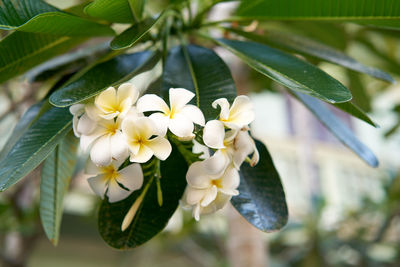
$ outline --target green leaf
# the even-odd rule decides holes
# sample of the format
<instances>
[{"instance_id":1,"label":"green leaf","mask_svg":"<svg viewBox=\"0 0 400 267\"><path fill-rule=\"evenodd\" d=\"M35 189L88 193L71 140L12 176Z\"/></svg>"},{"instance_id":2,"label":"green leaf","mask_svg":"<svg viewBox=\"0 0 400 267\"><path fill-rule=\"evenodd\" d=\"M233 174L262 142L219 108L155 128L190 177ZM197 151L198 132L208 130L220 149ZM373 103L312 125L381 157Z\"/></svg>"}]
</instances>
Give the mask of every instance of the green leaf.
<instances>
[{"instance_id":1,"label":"green leaf","mask_svg":"<svg viewBox=\"0 0 400 267\"><path fill-rule=\"evenodd\" d=\"M351 115L369 124L374 127L378 127L378 125L361 109L355 104L354 104L351 102L346 102L344 103L340 103L334 104L334 106Z\"/></svg>"},{"instance_id":2,"label":"green leaf","mask_svg":"<svg viewBox=\"0 0 400 267\"><path fill-rule=\"evenodd\" d=\"M64 107L86 100L98 94L110 86L116 86L130 79L136 75L149 70L154 67L159 60L159 53L147 51L130 54L126 54L115 57L112 59L101 63L95 66L79 77L53 93L50 98L50 102L55 106Z\"/></svg>"},{"instance_id":3,"label":"green leaf","mask_svg":"<svg viewBox=\"0 0 400 267\"><path fill-rule=\"evenodd\" d=\"M0 6L3 6L0 10L0 29L9 30L17 30L27 32L51 34L66 36L91 36L112 35L114 34L113 30L106 25L99 24L90 20L66 13L39 0L26 0L20 1L4 0L0 0Z\"/></svg>"},{"instance_id":4,"label":"green leaf","mask_svg":"<svg viewBox=\"0 0 400 267\"><path fill-rule=\"evenodd\" d=\"M125 23L133 23L134 21L131 10L128 0L96 0L85 8L85 12L90 16L112 22Z\"/></svg>"},{"instance_id":5,"label":"green leaf","mask_svg":"<svg viewBox=\"0 0 400 267\"><path fill-rule=\"evenodd\" d=\"M20 32L15 32L8 35L7 37L0 41L0 83L19 75L22 74L33 67L53 57L66 52L78 44L83 42L86 39L78 38L63 37L46 34L40 34Z\"/></svg>"},{"instance_id":6,"label":"green leaf","mask_svg":"<svg viewBox=\"0 0 400 267\"><path fill-rule=\"evenodd\" d=\"M247 0L242 2L237 11L237 15L243 17L247 17L263 19L296 20L363 20L371 20L396 19L400 18L400 2L391 0L325 0L321 1L309 0L281 0L277 1L263 0L253 0L250 4Z\"/></svg>"},{"instance_id":7,"label":"green leaf","mask_svg":"<svg viewBox=\"0 0 400 267\"><path fill-rule=\"evenodd\" d=\"M57 246L62 217L64 196L68 189L71 178L74 172L77 157L78 139L71 132L58 144L55 149L44 162L42 170L40 189L40 215L43 227L46 235L53 244Z\"/></svg>"},{"instance_id":8,"label":"green leaf","mask_svg":"<svg viewBox=\"0 0 400 267\"><path fill-rule=\"evenodd\" d=\"M110 44L110 47L115 50L123 49L131 47L142 39L151 29L159 19L162 16L160 16L156 19L149 19L145 20L142 22L134 25L123 32L112 40Z\"/></svg>"},{"instance_id":9,"label":"green leaf","mask_svg":"<svg viewBox=\"0 0 400 267\"><path fill-rule=\"evenodd\" d=\"M166 61L163 76L163 83L162 85L164 98L167 98L169 88L184 88L193 92L197 95L193 101L204 113L206 120L215 119L219 112L211 107L211 103L215 100L222 97L227 98L231 103L236 96L236 88L229 69L222 59L216 53L209 49L203 47L192 45L175 47L170 51Z\"/></svg>"},{"instance_id":10,"label":"green leaf","mask_svg":"<svg viewBox=\"0 0 400 267\"><path fill-rule=\"evenodd\" d=\"M171 154L167 160L161 162L161 173L162 177L160 180L163 198L163 206L158 205L157 190L156 180L154 167L150 165L155 163L159 160L153 160L150 164L142 165L145 176L142 189L134 192L126 199L122 201L114 203L108 203L107 199L102 202L99 212L98 220L99 231L104 240L112 247L120 249L133 248L142 244L149 240L161 231L166 225L178 206L179 201L182 196L186 186L186 173L188 168L182 155L178 152L177 148L173 144L173 149ZM122 233L121 226L124 218L130 208L146 186L149 183L148 191L144 196L143 200L130 226Z\"/></svg>"},{"instance_id":11,"label":"green leaf","mask_svg":"<svg viewBox=\"0 0 400 267\"><path fill-rule=\"evenodd\" d=\"M30 126L35 120L40 111L43 104L43 102L40 102L33 105L25 112L16 125L7 141L2 149L0 153L0 162L5 158L15 144L23 134Z\"/></svg>"},{"instance_id":12,"label":"green leaf","mask_svg":"<svg viewBox=\"0 0 400 267\"><path fill-rule=\"evenodd\" d=\"M233 197L231 201L233 205L245 219L261 231L268 232L279 230L287 223L288 217L288 210L286 204L285 194L280 179L280 177L274 165L273 161L264 144L256 140L256 145L260 155L260 162L252 168L246 163L241 166L240 173L241 179L239 187L239 195Z\"/></svg>"},{"instance_id":13,"label":"green leaf","mask_svg":"<svg viewBox=\"0 0 400 267\"><path fill-rule=\"evenodd\" d=\"M36 120L26 132L21 137L15 144L6 157L0 163L0 192L5 190L17 182L35 168L51 153L62 138L70 131L72 123L72 116L67 108L65 109L53 107Z\"/></svg>"},{"instance_id":14,"label":"green leaf","mask_svg":"<svg viewBox=\"0 0 400 267\"><path fill-rule=\"evenodd\" d=\"M131 10L136 21L141 21L144 8L146 0L128 0L129 4L131 8Z\"/></svg>"},{"instance_id":15,"label":"green leaf","mask_svg":"<svg viewBox=\"0 0 400 267\"><path fill-rule=\"evenodd\" d=\"M300 53L307 56L310 56L324 60L358 72L367 74L373 77L393 83L394 79L387 73L378 69L364 65L351 57L340 51L327 45L318 42L308 38L292 34L274 31L267 31L263 36L231 28L225 28L225 29L247 38L247 39L285 49L291 52Z\"/></svg>"},{"instance_id":16,"label":"green leaf","mask_svg":"<svg viewBox=\"0 0 400 267\"><path fill-rule=\"evenodd\" d=\"M349 148L368 164L373 167L378 167L378 160L371 150L362 143L358 139L349 128L340 121L323 103L316 99L300 93L293 92L296 97L328 128L343 144Z\"/></svg>"},{"instance_id":17,"label":"green leaf","mask_svg":"<svg viewBox=\"0 0 400 267\"><path fill-rule=\"evenodd\" d=\"M350 91L338 81L313 65L297 58L291 55L258 43L223 39L216 40L216 42L230 51L241 59L251 67L281 84L295 91L305 93L331 103L348 102L352 97Z\"/></svg>"}]
</instances>

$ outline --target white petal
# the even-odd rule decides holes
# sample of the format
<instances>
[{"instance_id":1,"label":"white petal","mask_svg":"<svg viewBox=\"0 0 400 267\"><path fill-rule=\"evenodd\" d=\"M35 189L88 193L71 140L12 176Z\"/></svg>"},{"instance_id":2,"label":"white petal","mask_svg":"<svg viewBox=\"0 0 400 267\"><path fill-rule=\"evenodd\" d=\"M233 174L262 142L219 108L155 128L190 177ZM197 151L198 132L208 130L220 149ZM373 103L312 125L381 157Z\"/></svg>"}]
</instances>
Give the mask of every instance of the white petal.
<instances>
[{"instance_id":1,"label":"white petal","mask_svg":"<svg viewBox=\"0 0 400 267\"><path fill-rule=\"evenodd\" d=\"M253 167L258 164L260 156L259 157L259 153L256 147L257 146L255 146L253 155L251 159L250 166Z\"/></svg>"},{"instance_id":2,"label":"white petal","mask_svg":"<svg viewBox=\"0 0 400 267\"><path fill-rule=\"evenodd\" d=\"M206 159L210 157L209 151L208 147L205 146L201 144L195 140L193 140L193 144L192 151L193 153L198 154L202 153L199 158L202 159Z\"/></svg>"},{"instance_id":3,"label":"white petal","mask_svg":"<svg viewBox=\"0 0 400 267\"><path fill-rule=\"evenodd\" d=\"M207 122L203 130L203 140L206 145L211 148L220 149L225 147L224 144L224 139L225 135L224 124L221 122L217 120L212 120Z\"/></svg>"},{"instance_id":4,"label":"white petal","mask_svg":"<svg viewBox=\"0 0 400 267\"><path fill-rule=\"evenodd\" d=\"M200 161L196 161L198 162L195 162L190 165L186 175L186 178L187 182L191 187L199 189L205 189L209 188L211 178L207 176L207 173L204 167L204 163Z\"/></svg>"},{"instance_id":5,"label":"white petal","mask_svg":"<svg viewBox=\"0 0 400 267\"><path fill-rule=\"evenodd\" d=\"M184 115L193 122L199 125L204 126L205 124L205 119L203 114L201 110L197 107L193 105L187 105L183 107L183 109L179 112Z\"/></svg>"},{"instance_id":6,"label":"white petal","mask_svg":"<svg viewBox=\"0 0 400 267\"><path fill-rule=\"evenodd\" d=\"M134 154L131 154L130 159L131 162L145 163L146 162L153 156L153 150L148 147L144 145L141 145L139 150L138 153Z\"/></svg>"},{"instance_id":7,"label":"white petal","mask_svg":"<svg viewBox=\"0 0 400 267\"><path fill-rule=\"evenodd\" d=\"M160 111L166 113L170 112L169 111L169 107L168 106L163 99L158 96L154 94L146 94L138 99L137 104L137 108L139 112L156 111Z\"/></svg>"},{"instance_id":8,"label":"white petal","mask_svg":"<svg viewBox=\"0 0 400 267\"><path fill-rule=\"evenodd\" d=\"M214 201L217 195L218 190L216 186L214 185L208 190L201 202L201 206L203 207L207 206L213 201Z\"/></svg>"},{"instance_id":9,"label":"white petal","mask_svg":"<svg viewBox=\"0 0 400 267\"><path fill-rule=\"evenodd\" d=\"M206 170L213 176L217 176L222 175L231 161L231 159L227 153L223 152L219 150L214 153L214 155L207 159L203 161Z\"/></svg>"},{"instance_id":10,"label":"white petal","mask_svg":"<svg viewBox=\"0 0 400 267\"><path fill-rule=\"evenodd\" d=\"M70 114L71 113L73 115L79 116L83 114L84 112L85 105L83 104L75 104L69 107Z\"/></svg>"},{"instance_id":11,"label":"white petal","mask_svg":"<svg viewBox=\"0 0 400 267\"><path fill-rule=\"evenodd\" d=\"M248 133L247 131L239 131L234 143L234 153L233 160L236 168L239 168L249 154L253 153L256 149L254 141Z\"/></svg>"},{"instance_id":12,"label":"white petal","mask_svg":"<svg viewBox=\"0 0 400 267\"><path fill-rule=\"evenodd\" d=\"M91 134L91 133L96 127L96 122L90 119L88 115L87 114L83 114L77 123L77 130L80 134L87 135Z\"/></svg>"},{"instance_id":13,"label":"white petal","mask_svg":"<svg viewBox=\"0 0 400 267\"><path fill-rule=\"evenodd\" d=\"M107 175L101 174L94 177L88 178L88 182L93 191L103 199L106 187L108 180L106 176Z\"/></svg>"},{"instance_id":14,"label":"white petal","mask_svg":"<svg viewBox=\"0 0 400 267\"><path fill-rule=\"evenodd\" d=\"M201 220L200 219L200 215L201 211L200 203L198 204L193 208L193 212L192 215L195 219L197 221Z\"/></svg>"},{"instance_id":15,"label":"white petal","mask_svg":"<svg viewBox=\"0 0 400 267\"><path fill-rule=\"evenodd\" d=\"M194 128L193 122L185 116L180 113L176 114L175 114L174 118L169 120L169 128L171 132L175 135L179 137L187 137L192 136Z\"/></svg>"},{"instance_id":16,"label":"white petal","mask_svg":"<svg viewBox=\"0 0 400 267\"><path fill-rule=\"evenodd\" d=\"M102 166L106 166L110 164L112 160L111 149L110 137L108 134L97 139L94 143L91 149L90 153L90 157L93 162L97 165Z\"/></svg>"},{"instance_id":17,"label":"white petal","mask_svg":"<svg viewBox=\"0 0 400 267\"><path fill-rule=\"evenodd\" d=\"M227 195L220 192L219 191L215 199L211 204L206 207L204 207L201 209L201 213L204 214L214 213L215 212L222 208L230 201L231 197L230 195Z\"/></svg>"},{"instance_id":18,"label":"white petal","mask_svg":"<svg viewBox=\"0 0 400 267\"><path fill-rule=\"evenodd\" d=\"M126 158L128 155L128 147L126 143L124 135L119 131L118 131L113 135L111 137L111 154L113 159L115 160L126 159Z\"/></svg>"},{"instance_id":19,"label":"white petal","mask_svg":"<svg viewBox=\"0 0 400 267\"><path fill-rule=\"evenodd\" d=\"M240 177L238 172L235 168L231 167L227 169L221 181L221 188L218 188L224 193L230 195L236 195L238 194L237 190L236 190L239 185L240 181Z\"/></svg>"},{"instance_id":20,"label":"white petal","mask_svg":"<svg viewBox=\"0 0 400 267\"><path fill-rule=\"evenodd\" d=\"M152 119L156 126L157 130L157 135L164 136L166 135L168 129L169 121L170 119L162 113L157 112L150 115L149 118Z\"/></svg>"},{"instance_id":21,"label":"white petal","mask_svg":"<svg viewBox=\"0 0 400 267\"><path fill-rule=\"evenodd\" d=\"M80 145L81 149L85 152L87 152L87 151L93 143L97 139L105 134L103 129L101 127L97 127L90 135L81 135L80 140Z\"/></svg>"},{"instance_id":22,"label":"white petal","mask_svg":"<svg viewBox=\"0 0 400 267\"><path fill-rule=\"evenodd\" d=\"M186 191L185 199L186 203L190 205L194 205L198 203L203 199L206 194L208 189L198 189L188 186L187 190Z\"/></svg>"},{"instance_id":23,"label":"white petal","mask_svg":"<svg viewBox=\"0 0 400 267\"><path fill-rule=\"evenodd\" d=\"M86 104L85 107L85 112L89 117L91 119L95 121L96 121L103 118L99 115L103 114L103 112L97 108L94 104Z\"/></svg>"},{"instance_id":24,"label":"white petal","mask_svg":"<svg viewBox=\"0 0 400 267\"><path fill-rule=\"evenodd\" d=\"M131 193L131 191L126 190L117 184L116 180L110 180L108 187L107 194L109 202L112 203L117 202L124 199L130 195Z\"/></svg>"},{"instance_id":25,"label":"white petal","mask_svg":"<svg viewBox=\"0 0 400 267\"><path fill-rule=\"evenodd\" d=\"M108 113L113 113L118 105L117 100L117 96L116 91L114 87L109 87L109 88L100 93L95 99L95 105L102 111L107 114Z\"/></svg>"},{"instance_id":26,"label":"white petal","mask_svg":"<svg viewBox=\"0 0 400 267\"><path fill-rule=\"evenodd\" d=\"M167 159L170 154L172 150L171 144L169 142L166 138L158 136L158 137L152 139L148 141L147 145L153 152L155 156L161 160L163 160Z\"/></svg>"},{"instance_id":27,"label":"white petal","mask_svg":"<svg viewBox=\"0 0 400 267\"><path fill-rule=\"evenodd\" d=\"M155 122L153 122L153 120L147 117L141 117L135 120L134 119L134 124L135 130L139 133L143 140L144 139L148 139L152 136L157 134L157 128Z\"/></svg>"},{"instance_id":28,"label":"white petal","mask_svg":"<svg viewBox=\"0 0 400 267\"><path fill-rule=\"evenodd\" d=\"M191 99L195 96L195 94L188 90L183 88L170 88L169 91L169 99L171 110L179 111L180 110L188 103L192 100Z\"/></svg>"},{"instance_id":29,"label":"white petal","mask_svg":"<svg viewBox=\"0 0 400 267\"><path fill-rule=\"evenodd\" d=\"M255 116L254 110L253 109L253 105L251 101L248 97L244 95L239 95L241 96L236 97L234 101L230 110L229 118L229 122L227 123L232 123L237 125L240 128L249 124L254 120Z\"/></svg>"},{"instance_id":30,"label":"white petal","mask_svg":"<svg viewBox=\"0 0 400 267\"><path fill-rule=\"evenodd\" d=\"M138 98L139 94L139 90L131 83L123 83L118 87L117 96L118 102L120 103L126 99L130 97L132 105L135 103Z\"/></svg>"},{"instance_id":31,"label":"white petal","mask_svg":"<svg viewBox=\"0 0 400 267\"><path fill-rule=\"evenodd\" d=\"M89 158L86 162L85 167L84 173L87 174L96 175L100 173L102 173L102 168L93 163Z\"/></svg>"},{"instance_id":32,"label":"white petal","mask_svg":"<svg viewBox=\"0 0 400 267\"><path fill-rule=\"evenodd\" d=\"M215 109L218 107L216 106L220 106L220 119L225 120L227 120L229 117L229 107L230 105L227 99L225 98L219 98L212 103L212 107Z\"/></svg>"},{"instance_id":33,"label":"white petal","mask_svg":"<svg viewBox=\"0 0 400 267\"><path fill-rule=\"evenodd\" d=\"M73 118L73 131L75 136L79 138L81 135L77 128L79 120L78 116L76 115L74 115Z\"/></svg>"},{"instance_id":34,"label":"white petal","mask_svg":"<svg viewBox=\"0 0 400 267\"><path fill-rule=\"evenodd\" d=\"M137 190L141 188L143 183L143 173L140 165L135 163L130 165L119 171L119 174L117 179L119 183L123 184L124 186L132 191L133 191Z\"/></svg>"}]
</instances>

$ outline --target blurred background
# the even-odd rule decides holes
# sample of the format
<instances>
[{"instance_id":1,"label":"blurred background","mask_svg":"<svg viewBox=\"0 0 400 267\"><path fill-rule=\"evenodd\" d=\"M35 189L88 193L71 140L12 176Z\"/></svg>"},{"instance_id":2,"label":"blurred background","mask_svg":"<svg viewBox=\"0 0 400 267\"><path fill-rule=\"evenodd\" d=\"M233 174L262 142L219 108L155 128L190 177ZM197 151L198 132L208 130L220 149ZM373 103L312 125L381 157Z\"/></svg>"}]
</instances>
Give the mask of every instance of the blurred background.
<instances>
[{"instance_id":1,"label":"blurred background","mask_svg":"<svg viewBox=\"0 0 400 267\"><path fill-rule=\"evenodd\" d=\"M81 170L86 158L83 154L65 201L65 208L59 245L55 247L47 240L40 225L38 209L38 169L10 190L0 194L0 258L1 266L22 266L23 262L32 267L63 266L141 266L355 266L400 266L400 85L387 83L314 59L308 59L350 88L357 104L365 110L380 127L374 128L334 108L329 107L379 157L379 168L371 168L345 147L300 103L274 82L242 65L229 52L216 50L231 69L240 94L249 94L255 106L256 119L252 126L252 134L267 145L282 179L288 203L290 219L285 228L275 233L263 233L252 227L230 206L212 215L202 217L198 223L192 219L190 212L178 209L165 230L154 239L134 250L118 251L108 247L98 234L96 217L99 200L91 191ZM352 24L337 24L309 22L274 22L256 25L266 31L271 28L302 35L317 40L344 51L361 62L388 71L398 82L400 77L400 33L370 29ZM102 53L106 50L103 39L69 52L68 57L59 57L30 71L25 75L2 85L0 89L0 147L5 146L13 128L25 110L43 96L47 90L57 82L60 76L69 74L93 60L91 52ZM145 88L157 75L158 70L135 77L134 82ZM230 4L222 4L210 14L210 20L222 17L234 7ZM80 1L53 1L48 1L64 9ZM123 25L116 25L117 30L123 30Z\"/></svg>"}]
</instances>

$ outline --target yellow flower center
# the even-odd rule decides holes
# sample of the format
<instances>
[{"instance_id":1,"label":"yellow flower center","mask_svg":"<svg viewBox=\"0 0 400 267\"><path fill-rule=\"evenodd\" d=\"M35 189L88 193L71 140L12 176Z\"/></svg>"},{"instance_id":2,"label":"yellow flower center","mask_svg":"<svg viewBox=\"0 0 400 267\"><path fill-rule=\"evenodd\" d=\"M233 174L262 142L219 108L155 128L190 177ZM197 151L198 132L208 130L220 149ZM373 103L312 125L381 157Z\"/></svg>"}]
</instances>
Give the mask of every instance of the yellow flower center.
<instances>
[{"instance_id":1,"label":"yellow flower center","mask_svg":"<svg viewBox=\"0 0 400 267\"><path fill-rule=\"evenodd\" d=\"M218 188L222 188L222 179L217 179L215 180L211 180L211 185L214 185Z\"/></svg>"},{"instance_id":2,"label":"yellow flower center","mask_svg":"<svg viewBox=\"0 0 400 267\"><path fill-rule=\"evenodd\" d=\"M111 165L112 166L107 166L102 168L103 170L104 175L105 173L105 179L107 179L107 181L113 180L117 178L118 176L118 171L115 167Z\"/></svg>"},{"instance_id":3,"label":"yellow flower center","mask_svg":"<svg viewBox=\"0 0 400 267\"><path fill-rule=\"evenodd\" d=\"M119 123L115 122L116 123L111 123L106 125L107 132L110 134L115 134L119 129Z\"/></svg>"}]
</instances>

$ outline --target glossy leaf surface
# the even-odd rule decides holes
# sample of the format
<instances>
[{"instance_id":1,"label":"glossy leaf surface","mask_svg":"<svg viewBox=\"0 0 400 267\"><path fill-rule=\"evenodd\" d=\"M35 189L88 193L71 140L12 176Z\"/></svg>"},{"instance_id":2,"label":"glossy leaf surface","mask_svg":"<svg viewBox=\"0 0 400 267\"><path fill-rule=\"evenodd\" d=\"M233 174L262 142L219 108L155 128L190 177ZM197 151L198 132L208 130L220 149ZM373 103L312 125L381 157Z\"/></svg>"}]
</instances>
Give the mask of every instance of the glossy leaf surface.
<instances>
[{"instance_id":1,"label":"glossy leaf surface","mask_svg":"<svg viewBox=\"0 0 400 267\"><path fill-rule=\"evenodd\" d=\"M63 12L54 7L49 5L43 1L39 0L24 0L20 1L4 0L0 0L0 29L9 30L16 30L28 32L51 34L65 36L91 36L112 35L114 34L113 30L106 25L100 24L87 19Z\"/></svg>"},{"instance_id":2,"label":"glossy leaf surface","mask_svg":"<svg viewBox=\"0 0 400 267\"><path fill-rule=\"evenodd\" d=\"M127 199L114 203L109 203L106 199L102 202L99 213L99 231L104 240L112 247L120 249L133 248L142 244L150 239L160 232L166 225L178 206L180 198L182 197L186 184L186 172L188 168L184 159L174 145L172 152L167 160L161 162L161 173L162 177L160 181L163 199L163 203L161 207L158 202L156 181L155 172L150 164L142 165L145 177L142 189L131 194ZM123 232L121 230L121 225L126 214L140 194L147 183L151 183L130 226Z\"/></svg>"},{"instance_id":3,"label":"glossy leaf surface","mask_svg":"<svg viewBox=\"0 0 400 267\"><path fill-rule=\"evenodd\" d=\"M271 157L266 147L260 141L256 141L256 145L260 155L260 160L258 164L251 168L246 162L241 166L240 173L241 179L239 187L239 195L232 198L231 203L245 219L253 225L262 231L267 232L275 231L280 229L287 223L288 217L288 210L286 204L285 194L280 179L280 177L275 167Z\"/></svg>"},{"instance_id":4,"label":"glossy leaf surface","mask_svg":"<svg viewBox=\"0 0 400 267\"><path fill-rule=\"evenodd\" d=\"M148 51L131 54L126 54L118 56L110 60L101 63L88 70L88 71L78 78L61 88L51 95L50 102L56 106L65 107L88 99L98 94L110 86L116 86L128 80L134 76L150 69L158 62L160 54Z\"/></svg>"},{"instance_id":5,"label":"glossy leaf surface","mask_svg":"<svg viewBox=\"0 0 400 267\"><path fill-rule=\"evenodd\" d=\"M241 59L251 67L281 84L295 91L305 93L331 103L346 102L352 99L350 91L338 81L313 65L297 58L291 55L259 43L222 39L218 39L216 42L230 51Z\"/></svg>"},{"instance_id":6,"label":"glossy leaf surface","mask_svg":"<svg viewBox=\"0 0 400 267\"><path fill-rule=\"evenodd\" d=\"M228 30L240 35L250 40L274 46L288 50L291 52L300 53L304 55L318 58L344 67L355 71L369 75L376 78L390 82L394 82L394 79L390 75L383 71L372 67L367 66L359 62L342 52L332 47L302 36L274 31L268 31L264 34L260 35L243 31L237 29L227 28Z\"/></svg>"},{"instance_id":7,"label":"glossy leaf surface","mask_svg":"<svg viewBox=\"0 0 400 267\"><path fill-rule=\"evenodd\" d=\"M236 96L236 88L229 69L222 59L212 50L203 47L192 45L184 47L180 46L172 49L168 55L163 76L162 90L165 97L168 98L168 90L171 88L184 88L194 92L196 96L192 103L200 107L205 116L206 120L216 118L219 112L211 107L211 103L215 100L222 97L227 98L231 103Z\"/></svg>"}]
</instances>

